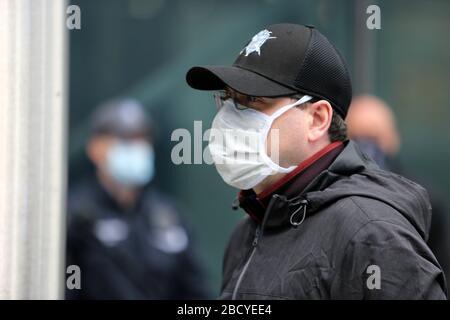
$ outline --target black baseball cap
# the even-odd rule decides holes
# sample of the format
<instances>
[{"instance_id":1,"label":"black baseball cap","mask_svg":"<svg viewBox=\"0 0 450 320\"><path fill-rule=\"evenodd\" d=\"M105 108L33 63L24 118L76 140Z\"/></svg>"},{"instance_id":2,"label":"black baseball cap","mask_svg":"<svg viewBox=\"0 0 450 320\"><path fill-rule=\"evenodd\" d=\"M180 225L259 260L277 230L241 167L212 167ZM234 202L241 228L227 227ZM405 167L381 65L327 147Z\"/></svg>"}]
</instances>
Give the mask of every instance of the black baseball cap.
<instances>
[{"instance_id":1,"label":"black baseball cap","mask_svg":"<svg viewBox=\"0 0 450 320\"><path fill-rule=\"evenodd\" d=\"M352 91L350 76L343 58L335 47L315 27L295 24L283 23L269 26L255 35L242 50L232 66L194 66L187 72L186 81L192 88L202 90L222 90L227 86L240 93L251 96L260 97L278 97L296 94L306 94L329 101L334 109L341 117L345 118L351 101Z\"/></svg>"}]
</instances>

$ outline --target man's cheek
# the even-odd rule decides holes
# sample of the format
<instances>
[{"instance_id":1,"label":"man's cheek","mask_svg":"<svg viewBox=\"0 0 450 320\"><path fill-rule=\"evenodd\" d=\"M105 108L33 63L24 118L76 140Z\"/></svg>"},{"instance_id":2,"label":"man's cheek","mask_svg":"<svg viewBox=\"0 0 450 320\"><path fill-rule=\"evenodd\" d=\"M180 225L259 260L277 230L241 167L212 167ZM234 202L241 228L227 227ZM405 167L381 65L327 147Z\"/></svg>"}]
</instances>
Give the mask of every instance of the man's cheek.
<instances>
[{"instance_id":1,"label":"man's cheek","mask_svg":"<svg viewBox=\"0 0 450 320\"><path fill-rule=\"evenodd\" d=\"M282 140L280 136L280 129L275 127L276 128L273 127L269 132L268 136L267 137L265 146L266 148L266 153L275 163L279 164L280 155L281 151L281 142Z\"/></svg>"}]
</instances>

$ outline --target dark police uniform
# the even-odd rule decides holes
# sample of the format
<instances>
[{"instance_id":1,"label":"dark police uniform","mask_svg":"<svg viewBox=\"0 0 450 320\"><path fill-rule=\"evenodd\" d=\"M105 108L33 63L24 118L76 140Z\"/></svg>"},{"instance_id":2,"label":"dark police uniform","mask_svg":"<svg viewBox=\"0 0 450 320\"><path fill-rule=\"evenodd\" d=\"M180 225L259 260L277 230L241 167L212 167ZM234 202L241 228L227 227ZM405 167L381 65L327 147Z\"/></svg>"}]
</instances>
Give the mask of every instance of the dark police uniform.
<instances>
[{"instance_id":1,"label":"dark police uniform","mask_svg":"<svg viewBox=\"0 0 450 320\"><path fill-rule=\"evenodd\" d=\"M70 193L69 204L67 256L67 265L75 264L81 268L81 290L67 290L67 299L182 299L207 298L208 294L203 275L192 248L191 240L172 202L166 197L149 186L145 188L135 208L129 211L124 211L95 178L84 182Z\"/></svg>"}]
</instances>

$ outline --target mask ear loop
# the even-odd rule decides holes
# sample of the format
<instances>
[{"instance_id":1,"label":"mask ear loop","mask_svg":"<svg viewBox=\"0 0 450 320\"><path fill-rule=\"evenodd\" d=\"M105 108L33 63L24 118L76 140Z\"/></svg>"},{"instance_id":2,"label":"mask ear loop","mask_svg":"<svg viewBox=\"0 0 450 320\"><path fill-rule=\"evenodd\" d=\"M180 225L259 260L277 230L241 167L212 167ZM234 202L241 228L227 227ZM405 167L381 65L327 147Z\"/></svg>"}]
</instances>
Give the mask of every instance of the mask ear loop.
<instances>
[{"instance_id":1,"label":"mask ear loop","mask_svg":"<svg viewBox=\"0 0 450 320\"><path fill-rule=\"evenodd\" d=\"M270 117L272 118L272 122L273 121L284 113L288 110L295 106L305 103L312 99L312 97L307 95L305 95L294 103L292 104L287 105L278 110L273 114Z\"/></svg>"},{"instance_id":2,"label":"mask ear loop","mask_svg":"<svg viewBox=\"0 0 450 320\"><path fill-rule=\"evenodd\" d=\"M286 168L284 168L275 163L267 154L265 148L265 144L267 140L269 132L274 120L279 117L290 109L296 106L307 102L313 98L311 96L305 95L294 103L285 106L278 110L270 116L271 121L265 126L264 131L266 132L264 136L261 136L261 140L260 142L261 148L264 148L262 154L264 160L269 167L273 170L280 173L288 173L292 171L297 166L293 166Z\"/></svg>"}]
</instances>

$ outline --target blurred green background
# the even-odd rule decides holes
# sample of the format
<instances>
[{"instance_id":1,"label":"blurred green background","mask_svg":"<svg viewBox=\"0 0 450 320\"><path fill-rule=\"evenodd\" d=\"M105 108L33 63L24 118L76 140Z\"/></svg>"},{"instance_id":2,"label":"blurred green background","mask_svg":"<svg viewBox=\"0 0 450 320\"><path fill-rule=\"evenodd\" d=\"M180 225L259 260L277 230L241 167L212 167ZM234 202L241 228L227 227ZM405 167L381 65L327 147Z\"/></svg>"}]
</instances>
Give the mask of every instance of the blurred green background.
<instances>
[{"instance_id":1,"label":"blurred green background","mask_svg":"<svg viewBox=\"0 0 450 320\"><path fill-rule=\"evenodd\" d=\"M392 106L396 115L403 142L399 159L406 170L431 181L446 199L450 198L450 171L445 167L450 161L449 139L450 99L450 0L418 1L367 1L353 0L335 1L249 0L245 1L193 0L78 0L69 2L81 8L81 30L70 31L70 100L69 183L75 183L92 169L83 151L88 132L88 119L95 106L107 99L122 96L131 96L142 102L152 115L157 125L157 170L156 185L177 199L196 236L202 259L208 269L212 289L219 292L222 256L229 236L237 220L243 217L243 211L233 211L230 206L237 192L224 184L212 166L204 164L174 165L170 159L171 149L178 143L171 141L171 133L178 128L187 128L193 137L194 121L203 120L203 131L209 128L215 112L214 104L211 93L191 90L185 82L185 73L191 66L201 64L231 64L252 36L270 24L288 22L314 25L334 43L346 59L352 74L355 93L371 93L379 96ZM366 7L375 3L381 8L381 30L368 30L366 26Z\"/></svg>"}]
</instances>

